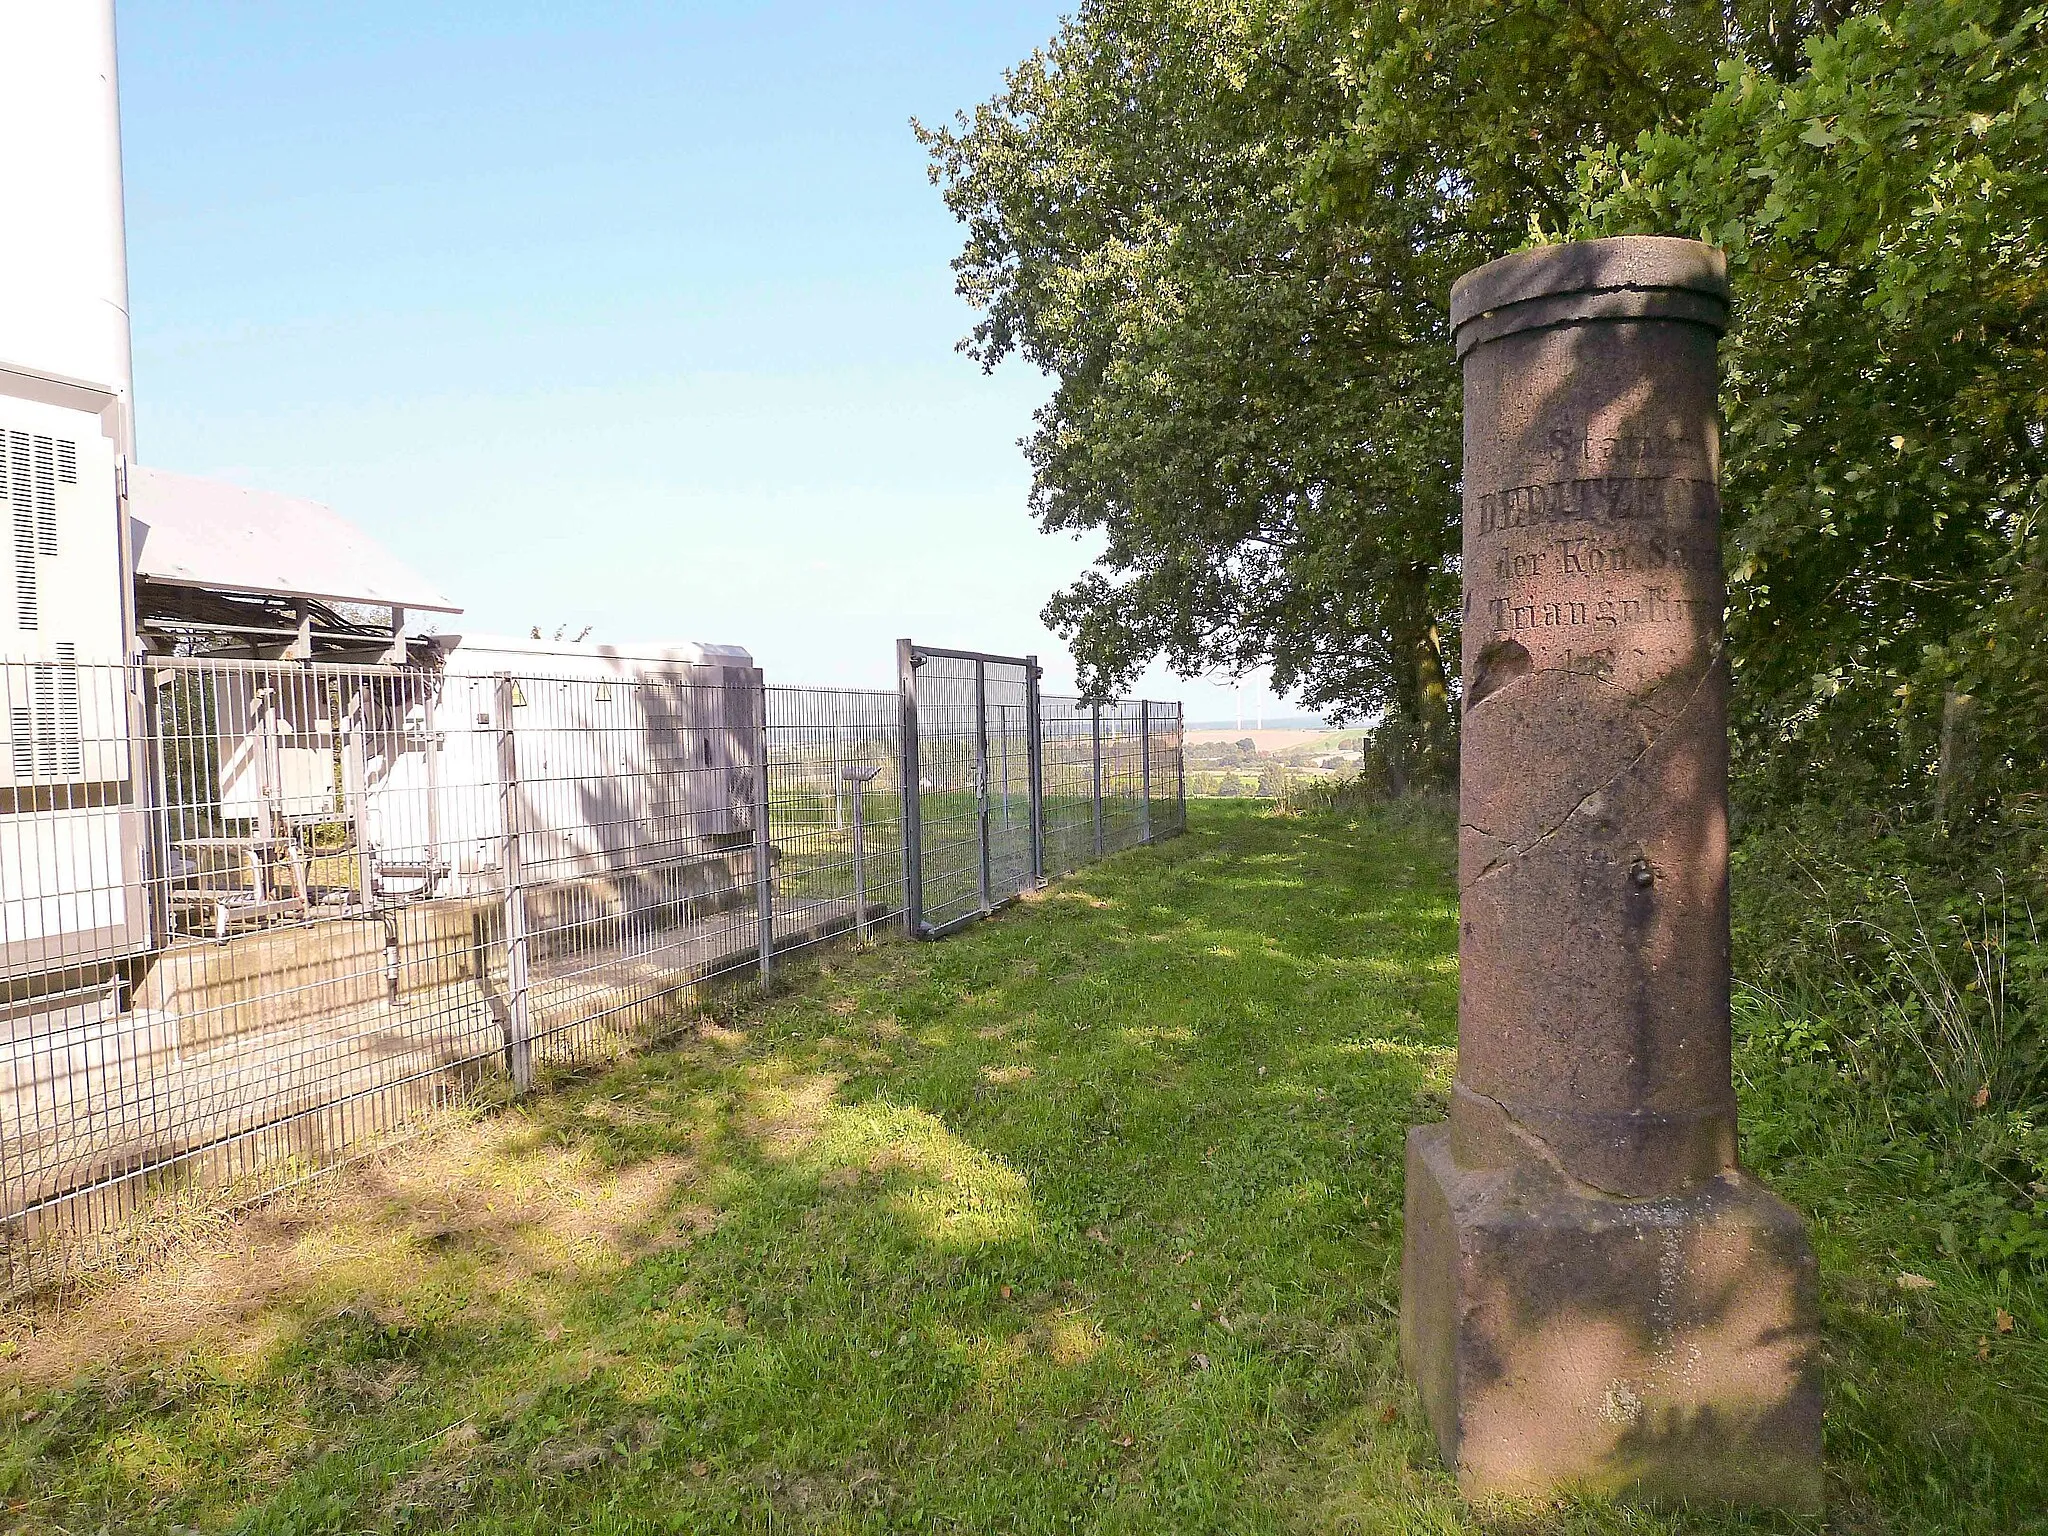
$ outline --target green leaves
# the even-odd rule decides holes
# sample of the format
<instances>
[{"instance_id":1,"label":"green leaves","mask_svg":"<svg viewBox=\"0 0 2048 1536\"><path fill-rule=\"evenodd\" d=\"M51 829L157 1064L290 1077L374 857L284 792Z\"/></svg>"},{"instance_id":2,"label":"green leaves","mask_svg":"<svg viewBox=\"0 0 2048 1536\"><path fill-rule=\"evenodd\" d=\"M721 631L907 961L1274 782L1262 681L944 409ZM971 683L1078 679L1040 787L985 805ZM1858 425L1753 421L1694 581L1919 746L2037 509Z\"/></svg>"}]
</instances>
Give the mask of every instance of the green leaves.
<instances>
[{"instance_id":1,"label":"green leaves","mask_svg":"<svg viewBox=\"0 0 2048 1536\"><path fill-rule=\"evenodd\" d=\"M1674 7L1637 0L1244 0L1224 7L1163 0L1093 0L1008 78L1003 93L946 129L920 129L935 179L966 230L958 287L983 315L965 347L989 367L1015 354L1048 371L1057 386L1025 448L1034 472L1033 510L1046 530L1103 536L1097 567L1047 605L1094 687L1115 688L1158 653L1187 673L1272 664L1276 685L1310 704L1363 715L1387 710L1421 729L1447 763L1458 630L1459 388L1445 312L1454 277L1570 216L1577 155L1669 121L1707 97L1720 13L1703 0Z\"/></svg>"},{"instance_id":2,"label":"green leaves","mask_svg":"<svg viewBox=\"0 0 2048 1536\"><path fill-rule=\"evenodd\" d=\"M1777 80L1754 66L1722 69L1716 95L1685 126L1643 134L1631 149L1582 162L1577 234L1680 227L1712 230L1731 255L1739 321L1724 350L1732 632L1738 656L1740 755L1753 791L1780 797L1853 762L1908 804L1930 802L1941 770L1939 714L1944 696L1991 690L1981 806L2043 781L2043 691L2016 661L2048 640L2030 571L2039 565L2048 429L2048 121L2045 13L1996 0L1893 0L1808 41L1805 72ZM1989 651L2016 659L1987 666L1975 659Z\"/></svg>"},{"instance_id":3,"label":"green leaves","mask_svg":"<svg viewBox=\"0 0 2048 1536\"><path fill-rule=\"evenodd\" d=\"M1983 699L1978 815L2048 785L2048 560L2042 537L2048 458L2048 12L2010 0L1893 0L1876 6L1585 0L1091 0L986 103L924 138L934 178L966 229L958 286L982 316L964 347L989 367L1019 355L1056 384L1027 444L1041 526L1103 539L1097 565L1046 607L1097 688L1116 688L1160 653L1187 673L1273 664L1277 684L1318 708L1397 715L1447 744L1458 635L1459 395L1444 307L1458 273L1534 240L1628 232L1693 232L1729 251L1739 320L1723 351L1731 613L1740 765L1751 795L1796 797L1817 777L1848 775L1894 801L1931 806L1940 789L1944 698Z\"/></svg>"}]
</instances>

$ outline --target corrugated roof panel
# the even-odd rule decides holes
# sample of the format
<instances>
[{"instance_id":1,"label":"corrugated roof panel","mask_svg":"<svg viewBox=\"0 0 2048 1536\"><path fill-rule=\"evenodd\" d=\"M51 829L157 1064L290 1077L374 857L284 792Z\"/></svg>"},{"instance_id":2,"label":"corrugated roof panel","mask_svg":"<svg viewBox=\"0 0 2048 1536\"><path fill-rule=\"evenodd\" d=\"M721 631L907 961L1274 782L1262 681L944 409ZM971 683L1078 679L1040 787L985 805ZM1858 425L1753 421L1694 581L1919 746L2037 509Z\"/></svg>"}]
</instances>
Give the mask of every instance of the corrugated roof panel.
<instances>
[{"instance_id":1,"label":"corrugated roof panel","mask_svg":"<svg viewBox=\"0 0 2048 1536\"><path fill-rule=\"evenodd\" d=\"M455 613L463 610L362 531L320 503L134 465L129 470L129 507L137 574L156 582L220 590Z\"/></svg>"}]
</instances>

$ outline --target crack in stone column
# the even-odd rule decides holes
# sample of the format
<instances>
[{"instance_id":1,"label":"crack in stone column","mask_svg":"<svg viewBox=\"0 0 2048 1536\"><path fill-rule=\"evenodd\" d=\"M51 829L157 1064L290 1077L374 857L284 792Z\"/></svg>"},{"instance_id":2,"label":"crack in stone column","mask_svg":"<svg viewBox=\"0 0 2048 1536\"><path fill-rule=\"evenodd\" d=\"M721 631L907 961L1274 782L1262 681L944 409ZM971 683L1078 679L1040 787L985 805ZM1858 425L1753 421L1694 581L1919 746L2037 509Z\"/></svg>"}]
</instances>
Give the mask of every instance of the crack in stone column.
<instances>
[{"instance_id":1,"label":"crack in stone column","mask_svg":"<svg viewBox=\"0 0 2048 1536\"><path fill-rule=\"evenodd\" d=\"M1638 768L1645 759L1692 711L1714 676L1726 643L1717 642L1681 708L1674 714L1659 722L1659 727L1630 759L1600 784L1585 794L1554 824L1525 846L1509 842L1507 851L1494 859L1460 889L1461 896L1514 860L1525 858L1558 834L1593 801L1613 788Z\"/></svg>"},{"instance_id":2,"label":"crack in stone column","mask_svg":"<svg viewBox=\"0 0 2048 1536\"><path fill-rule=\"evenodd\" d=\"M1465 712L1468 718L1486 707L1489 703L1521 690L1533 679L1544 677L1578 677L1612 688L1626 692L1622 685L1609 676L1578 668L1549 666L1532 668L1490 691L1469 706Z\"/></svg>"},{"instance_id":3,"label":"crack in stone column","mask_svg":"<svg viewBox=\"0 0 2048 1536\"><path fill-rule=\"evenodd\" d=\"M1587 1181L1567 1167L1546 1138L1525 1123L1502 1100L1480 1092L1461 1081L1455 1085L1459 1092L1493 1107L1500 1115L1508 1133L1573 1192L1586 1197L1604 1199L1639 1199L1623 1191L1612 1190Z\"/></svg>"}]
</instances>

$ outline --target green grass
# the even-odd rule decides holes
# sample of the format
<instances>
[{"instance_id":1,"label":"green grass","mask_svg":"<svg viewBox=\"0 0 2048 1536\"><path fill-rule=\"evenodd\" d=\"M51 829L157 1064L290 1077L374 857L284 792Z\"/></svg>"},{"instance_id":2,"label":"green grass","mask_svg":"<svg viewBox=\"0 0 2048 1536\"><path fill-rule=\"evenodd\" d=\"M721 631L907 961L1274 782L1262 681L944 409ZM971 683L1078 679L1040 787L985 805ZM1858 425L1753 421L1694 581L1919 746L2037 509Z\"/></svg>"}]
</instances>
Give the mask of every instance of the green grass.
<instances>
[{"instance_id":1,"label":"green grass","mask_svg":"<svg viewBox=\"0 0 2048 1536\"><path fill-rule=\"evenodd\" d=\"M1441 1471L1395 1362L1403 1127L1441 1114L1455 1041L1455 906L1447 825L1369 810L1290 820L1227 803L1194 807L1190 835L1114 859L949 942L833 955L784 993L667 1048L421 1140L286 1199L58 1317L16 1320L0 1390L0 1498L13 1528L38 1531L1007 1531L1690 1532L1812 1529L1792 1522L1575 1504L1473 1514ZM2018 1532L2045 1502L2040 1292L1919 1250L1875 1169L1831 1165L1824 1139L1765 1135L1764 1175L1824 1214L1834 1530ZM1892 1283L1907 1259L1937 1284L1909 1294ZM1790 1113L1764 1083L1751 1108Z\"/></svg>"}]
</instances>

